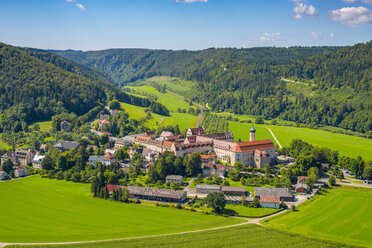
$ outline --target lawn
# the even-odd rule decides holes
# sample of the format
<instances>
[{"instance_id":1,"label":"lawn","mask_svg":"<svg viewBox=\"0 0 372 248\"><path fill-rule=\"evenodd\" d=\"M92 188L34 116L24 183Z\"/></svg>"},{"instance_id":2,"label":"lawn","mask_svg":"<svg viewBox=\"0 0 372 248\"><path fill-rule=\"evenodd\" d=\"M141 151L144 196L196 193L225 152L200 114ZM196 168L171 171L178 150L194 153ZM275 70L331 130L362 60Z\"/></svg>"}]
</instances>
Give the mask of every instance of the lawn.
<instances>
[{"instance_id":1,"label":"lawn","mask_svg":"<svg viewBox=\"0 0 372 248\"><path fill-rule=\"evenodd\" d=\"M234 210L237 214L237 215L246 217L251 218L258 218L272 214L277 212L281 210L280 209L266 208L254 208L236 204L227 204L225 208L228 210Z\"/></svg>"},{"instance_id":2,"label":"lawn","mask_svg":"<svg viewBox=\"0 0 372 248\"><path fill-rule=\"evenodd\" d=\"M203 229L240 223L244 220L222 217L172 208L153 207L144 205L128 204L101 199L93 198L90 192L90 185L42 178L38 176L27 177L27 178L0 183L0 213L1 218L0 227L0 242L54 242L110 239L160 234L180 232Z\"/></svg>"},{"instance_id":3,"label":"lawn","mask_svg":"<svg viewBox=\"0 0 372 248\"><path fill-rule=\"evenodd\" d=\"M347 156L354 158L361 156L366 160L372 160L372 139L365 138L354 136L313 129L296 127L257 124L253 124L255 129L256 129L256 140L265 139L271 139L276 145L276 142L267 128L270 128L282 146L288 146L293 139L301 139L311 144L324 147L327 147L333 150L339 151L340 155ZM249 141L249 131L252 126L252 124L235 122L229 121L229 129L233 132L235 140Z\"/></svg>"},{"instance_id":4,"label":"lawn","mask_svg":"<svg viewBox=\"0 0 372 248\"><path fill-rule=\"evenodd\" d=\"M156 114L152 113L152 119L148 120L147 121L145 125L150 128L156 128L160 126L174 125L178 124L180 128L180 130L186 129L189 127L193 127L196 125L197 117L190 114L185 114L173 112L170 112L171 116L169 117L163 116ZM130 116L130 117L138 120L146 117L146 113L144 112L145 108L137 106L124 103L120 103L121 105L121 109L125 110Z\"/></svg>"},{"instance_id":5,"label":"lawn","mask_svg":"<svg viewBox=\"0 0 372 248\"><path fill-rule=\"evenodd\" d=\"M1 139L1 135L2 135L0 132L0 149L4 149L8 150L12 147L2 141Z\"/></svg>"},{"instance_id":6,"label":"lawn","mask_svg":"<svg viewBox=\"0 0 372 248\"><path fill-rule=\"evenodd\" d=\"M311 238L307 238L299 235L284 232L251 224L248 225L209 231L175 235L138 239L82 244L77 244L41 246L8 246L15 248L21 247L24 248L43 248L47 247L68 248L124 248L141 248L145 247L158 248L170 247L175 248L184 248L188 247L199 248L209 248L213 247L218 248L226 247L237 248L247 248L251 247L268 248L280 248L284 247L307 248L324 247L322 248L341 247L348 247L343 244Z\"/></svg>"},{"instance_id":7,"label":"lawn","mask_svg":"<svg viewBox=\"0 0 372 248\"><path fill-rule=\"evenodd\" d=\"M297 212L288 212L264 221L263 224L274 228L304 235L323 239L332 240L352 245L357 245L372 246L372 190L370 189L347 187L341 187L332 189L307 201L299 206Z\"/></svg>"},{"instance_id":8,"label":"lawn","mask_svg":"<svg viewBox=\"0 0 372 248\"><path fill-rule=\"evenodd\" d=\"M349 156L355 158L358 156L362 156L366 160L372 160L372 139L363 138L354 136L336 133L326 132L328 131L316 130L307 128L303 128L283 126L278 126L266 125L270 128L283 147L289 145L292 139L301 139L314 145L316 145L330 148L330 149L339 151L340 155Z\"/></svg>"}]
</instances>

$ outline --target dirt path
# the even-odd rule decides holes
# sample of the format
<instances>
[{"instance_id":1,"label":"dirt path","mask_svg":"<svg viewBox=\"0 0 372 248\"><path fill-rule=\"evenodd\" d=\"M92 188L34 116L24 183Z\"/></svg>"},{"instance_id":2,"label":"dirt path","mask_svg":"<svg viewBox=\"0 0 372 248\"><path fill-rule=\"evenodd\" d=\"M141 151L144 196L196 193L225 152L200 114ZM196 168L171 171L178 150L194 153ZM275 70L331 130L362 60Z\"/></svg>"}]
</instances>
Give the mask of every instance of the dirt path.
<instances>
[{"instance_id":1,"label":"dirt path","mask_svg":"<svg viewBox=\"0 0 372 248\"><path fill-rule=\"evenodd\" d=\"M278 140L270 128L267 128L271 134L274 138L280 148L282 148L282 147Z\"/></svg>"},{"instance_id":2,"label":"dirt path","mask_svg":"<svg viewBox=\"0 0 372 248\"><path fill-rule=\"evenodd\" d=\"M289 210L284 210L265 217L259 218L255 218L233 217L228 217L231 218L242 219L246 222L231 225L218 227L199 230L188 231L175 233L164 234L133 237L114 239L103 240L87 241L65 242L40 243L0 243L0 248L5 247L11 245L54 245L73 244L77 244L103 242L117 241L130 240L147 238L160 237L179 235L186 234L202 232L209 231L217 230L234 227L240 226L248 224L255 224L259 225L264 226L264 225L260 223L260 221L278 215L287 211Z\"/></svg>"}]
</instances>

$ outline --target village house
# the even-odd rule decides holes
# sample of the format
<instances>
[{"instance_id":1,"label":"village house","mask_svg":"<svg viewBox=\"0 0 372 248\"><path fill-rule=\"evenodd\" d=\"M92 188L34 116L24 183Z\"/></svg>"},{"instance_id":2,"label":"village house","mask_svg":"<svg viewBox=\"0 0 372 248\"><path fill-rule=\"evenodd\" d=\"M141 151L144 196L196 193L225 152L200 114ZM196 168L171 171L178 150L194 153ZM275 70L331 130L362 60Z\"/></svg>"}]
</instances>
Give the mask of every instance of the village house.
<instances>
[{"instance_id":1,"label":"village house","mask_svg":"<svg viewBox=\"0 0 372 248\"><path fill-rule=\"evenodd\" d=\"M255 198L260 199L261 196L279 196L280 198L280 202L281 200L288 201L293 201L293 196L289 190L288 188L280 188L262 187L257 187L255 188L254 189L254 194Z\"/></svg>"},{"instance_id":2,"label":"village house","mask_svg":"<svg viewBox=\"0 0 372 248\"><path fill-rule=\"evenodd\" d=\"M102 162L102 156L98 155L99 156L95 155L90 155L88 159L88 164L92 164L94 165L99 162Z\"/></svg>"},{"instance_id":3,"label":"village house","mask_svg":"<svg viewBox=\"0 0 372 248\"><path fill-rule=\"evenodd\" d=\"M173 136L175 135L171 132L169 131L162 131L162 133L160 135L160 139L164 140L168 137Z\"/></svg>"},{"instance_id":4,"label":"village house","mask_svg":"<svg viewBox=\"0 0 372 248\"><path fill-rule=\"evenodd\" d=\"M5 180L9 179L9 177L8 173L2 170L0 170L0 180Z\"/></svg>"},{"instance_id":5,"label":"village house","mask_svg":"<svg viewBox=\"0 0 372 248\"><path fill-rule=\"evenodd\" d=\"M205 135L205 137L210 138L214 140L221 140L229 142L234 142L234 137L232 132L230 131L222 133L217 133L213 134Z\"/></svg>"},{"instance_id":6,"label":"village house","mask_svg":"<svg viewBox=\"0 0 372 248\"><path fill-rule=\"evenodd\" d=\"M296 193L304 193L306 194L310 192L310 188L307 184L303 183L299 183L295 185L295 189Z\"/></svg>"},{"instance_id":7,"label":"village house","mask_svg":"<svg viewBox=\"0 0 372 248\"><path fill-rule=\"evenodd\" d=\"M298 176L297 179L297 184L305 184L306 182L307 177L305 176Z\"/></svg>"},{"instance_id":8,"label":"village house","mask_svg":"<svg viewBox=\"0 0 372 248\"><path fill-rule=\"evenodd\" d=\"M156 151L155 151L147 148L143 150L142 154L145 160L149 162L154 162L160 158L160 152Z\"/></svg>"},{"instance_id":9,"label":"village house","mask_svg":"<svg viewBox=\"0 0 372 248\"><path fill-rule=\"evenodd\" d=\"M16 178L23 177L27 176L28 174L28 170L26 168L22 167L19 167L14 170L14 175Z\"/></svg>"},{"instance_id":10,"label":"village house","mask_svg":"<svg viewBox=\"0 0 372 248\"><path fill-rule=\"evenodd\" d=\"M64 152L67 151L71 149L73 149L77 150L77 148L81 145L77 142L71 141L58 141L53 147L53 148L57 148L60 152Z\"/></svg>"},{"instance_id":11,"label":"village house","mask_svg":"<svg viewBox=\"0 0 372 248\"><path fill-rule=\"evenodd\" d=\"M41 155L38 153L37 152L33 159L32 163L32 167L35 169L42 169L42 168L41 164L43 160L46 157L42 155Z\"/></svg>"},{"instance_id":12,"label":"village house","mask_svg":"<svg viewBox=\"0 0 372 248\"><path fill-rule=\"evenodd\" d=\"M112 164L112 163L116 162L115 157L115 155L108 153L107 153L103 156L102 157L102 163L107 166Z\"/></svg>"},{"instance_id":13,"label":"village house","mask_svg":"<svg viewBox=\"0 0 372 248\"><path fill-rule=\"evenodd\" d=\"M175 183L179 183L181 185L183 184L183 180L184 180L183 176L177 175L169 175L167 176L166 177L166 183L170 183L168 184Z\"/></svg>"},{"instance_id":14,"label":"village house","mask_svg":"<svg viewBox=\"0 0 372 248\"><path fill-rule=\"evenodd\" d=\"M99 128L103 128L105 126L110 124L110 122L105 119L103 120L99 120L99 124L98 122L99 126Z\"/></svg>"},{"instance_id":15,"label":"village house","mask_svg":"<svg viewBox=\"0 0 372 248\"><path fill-rule=\"evenodd\" d=\"M116 109L114 110L110 110L109 113L110 111L110 115L115 115L119 114L120 111Z\"/></svg>"},{"instance_id":16,"label":"village house","mask_svg":"<svg viewBox=\"0 0 372 248\"><path fill-rule=\"evenodd\" d=\"M212 163L210 162L214 163L213 162L215 163L217 160L217 155L215 154L211 154L207 155L201 154L203 155L200 155L202 163Z\"/></svg>"},{"instance_id":17,"label":"village house","mask_svg":"<svg viewBox=\"0 0 372 248\"><path fill-rule=\"evenodd\" d=\"M253 201L253 197L248 197L236 196L232 196L229 195L225 196L226 205L227 204L243 204L243 202L246 203L251 202Z\"/></svg>"},{"instance_id":18,"label":"village house","mask_svg":"<svg viewBox=\"0 0 372 248\"><path fill-rule=\"evenodd\" d=\"M191 128L189 127L186 133L186 136L194 136L198 135L201 136L206 135L206 133L204 127Z\"/></svg>"},{"instance_id":19,"label":"village house","mask_svg":"<svg viewBox=\"0 0 372 248\"><path fill-rule=\"evenodd\" d=\"M281 203L280 196L267 196L261 195L260 197L261 207L268 208L272 208L279 209Z\"/></svg>"},{"instance_id":20,"label":"village house","mask_svg":"<svg viewBox=\"0 0 372 248\"><path fill-rule=\"evenodd\" d=\"M32 161L36 152L37 151L35 151L28 149L29 150L21 149L17 149L16 151L12 153L12 152L5 153L2 157L1 155L1 163L4 163L9 158L14 166L17 166L22 165L20 166L28 165L32 164Z\"/></svg>"},{"instance_id":21,"label":"village house","mask_svg":"<svg viewBox=\"0 0 372 248\"><path fill-rule=\"evenodd\" d=\"M201 167L202 167L203 173L203 177L214 176L216 175L220 177L224 177L226 174L226 165L218 163L212 162L208 163L203 163Z\"/></svg>"},{"instance_id":22,"label":"village house","mask_svg":"<svg viewBox=\"0 0 372 248\"><path fill-rule=\"evenodd\" d=\"M131 145L134 141L137 135L128 135L126 136L125 136L121 138L116 139L115 142L115 146L114 144L115 149L121 149L123 147Z\"/></svg>"},{"instance_id":23,"label":"village house","mask_svg":"<svg viewBox=\"0 0 372 248\"><path fill-rule=\"evenodd\" d=\"M65 119L64 121L60 122L60 130L66 132L67 132L71 131L71 127L70 129L71 123L66 121Z\"/></svg>"}]
</instances>

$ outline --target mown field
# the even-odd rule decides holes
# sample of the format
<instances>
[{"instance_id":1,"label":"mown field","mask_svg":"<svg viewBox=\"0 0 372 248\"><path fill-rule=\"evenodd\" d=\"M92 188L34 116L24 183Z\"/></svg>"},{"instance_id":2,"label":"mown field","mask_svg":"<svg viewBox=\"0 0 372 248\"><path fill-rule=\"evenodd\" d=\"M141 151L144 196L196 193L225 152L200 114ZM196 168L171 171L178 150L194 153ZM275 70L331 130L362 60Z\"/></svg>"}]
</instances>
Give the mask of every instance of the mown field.
<instances>
[{"instance_id":1,"label":"mown field","mask_svg":"<svg viewBox=\"0 0 372 248\"><path fill-rule=\"evenodd\" d=\"M169 117L163 116L156 114L152 113L152 117L151 119L146 121L146 125L150 128L156 128L160 126L174 125L178 124L180 128L180 130L186 129L189 127L194 127L196 124L197 120L197 116L196 116L189 114L185 114L181 113L171 112L171 116ZM119 103L121 104L121 108L127 112L130 116L132 118L139 120L146 117L146 112L144 112L145 108L124 103Z\"/></svg>"},{"instance_id":2,"label":"mown field","mask_svg":"<svg viewBox=\"0 0 372 248\"><path fill-rule=\"evenodd\" d=\"M30 245L26 246L6 246L16 248L20 247L25 248L48 248L52 247L61 248L121 248L141 248L145 247L158 248L170 247L175 248L184 248L188 247L197 248L220 248L224 247L235 248L245 248L249 247L260 248L280 248L284 247L299 248L312 248L351 247L343 244L311 238L267 228L252 224L242 226L202 232L157 237L126 240L106 242L101 242L85 244L51 245L34 246Z\"/></svg>"},{"instance_id":3,"label":"mown field","mask_svg":"<svg viewBox=\"0 0 372 248\"><path fill-rule=\"evenodd\" d=\"M322 239L332 240L352 245L372 246L372 190L364 188L340 187L327 191L304 203L298 207L298 211L294 212L288 212L263 221L264 225L282 230Z\"/></svg>"},{"instance_id":4,"label":"mown field","mask_svg":"<svg viewBox=\"0 0 372 248\"><path fill-rule=\"evenodd\" d=\"M339 151L340 155L356 158L357 156L361 156L366 160L372 160L372 139L370 139L359 137L313 129L285 126L268 125L258 124L253 124L256 129L256 139L271 139L276 144L275 140L267 128L270 128L282 146L288 146L293 139L300 139L317 146L327 147L333 150ZM252 124L229 121L229 129L233 132L235 140L249 141L249 131L252 126Z\"/></svg>"},{"instance_id":5,"label":"mown field","mask_svg":"<svg viewBox=\"0 0 372 248\"><path fill-rule=\"evenodd\" d=\"M101 199L93 198L90 192L90 185L48 179L44 179L38 176L32 176L26 178L0 183L0 213L1 218L0 225L0 242L58 242L111 239L180 232L203 229L234 224L243 222L243 220L216 216L172 208L166 208L132 204L127 204Z\"/></svg>"},{"instance_id":6,"label":"mown field","mask_svg":"<svg viewBox=\"0 0 372 248\"><path fill-rule=\"evenodd\" d=\"M38 125L39 123L40 129L41 131L48 132L52 127L52 121L45 121L43 122L37 122ZM31 127L32 129L33 124Z\"/></svg>"}]
</instances>

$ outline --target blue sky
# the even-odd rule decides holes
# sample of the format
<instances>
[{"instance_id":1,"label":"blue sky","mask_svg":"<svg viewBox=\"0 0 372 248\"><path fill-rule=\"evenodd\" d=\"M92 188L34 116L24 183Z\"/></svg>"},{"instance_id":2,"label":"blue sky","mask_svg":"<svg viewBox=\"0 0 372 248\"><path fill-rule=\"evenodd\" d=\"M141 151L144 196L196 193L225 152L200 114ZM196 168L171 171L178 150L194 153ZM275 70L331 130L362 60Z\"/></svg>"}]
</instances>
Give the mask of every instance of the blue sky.
<instances>
[{"instance_id":1,"label":"blue sky","mask_svg":"<svg viewBox=\"0 0 372 248\"><path fill-rule=\"evenodd\" d=\"M0 0L0 41L17 46L24 46L48 49L67 49L94 50L110 48L145 48L168 49L190 49L194 50L215 47L295 46L348 45L372 40L372 0Z\"/></svg>"}]
</instances>

